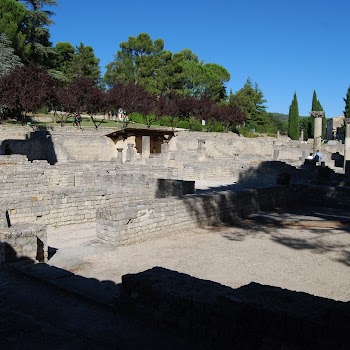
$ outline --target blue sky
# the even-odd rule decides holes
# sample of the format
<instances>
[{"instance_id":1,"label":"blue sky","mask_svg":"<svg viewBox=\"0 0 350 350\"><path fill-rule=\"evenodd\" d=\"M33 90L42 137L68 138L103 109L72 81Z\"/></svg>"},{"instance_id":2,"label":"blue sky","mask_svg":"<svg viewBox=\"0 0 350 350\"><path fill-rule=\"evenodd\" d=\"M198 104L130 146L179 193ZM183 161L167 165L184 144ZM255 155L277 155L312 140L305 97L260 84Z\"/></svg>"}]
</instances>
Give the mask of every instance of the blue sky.
<instances>
[{"instance_id":1,"label":"blue sky","mask_svg":"<svg viewBox=\"0 0 350 350\"><path fill-rule=\"evenodd\" d=\"M231 80L226 84L227 90L235 92L242 88L248 77L260 87L267 101L267 111L287 114L295 91L297 95L300 115L309 115L313 93L315 89L328 118L342 115L345 105L343 100L350 85L350 60L349 27L350 0L296 0L292 1L280 0L178 0L174 1L144 0L119 1L115 0L58 0L59 6L51 8L56 15L52 18L56 23L50 27L51 39L54 45L58 42L70 42L74 47L82 43L93 47L95 56L99 58L102 72L119 49L120 43L143 32L148 33L152 39L164 39L165 49L174 53L186 48L191 49L203 62L220 64L230 72Z\"/></svg>"}]
</instances>

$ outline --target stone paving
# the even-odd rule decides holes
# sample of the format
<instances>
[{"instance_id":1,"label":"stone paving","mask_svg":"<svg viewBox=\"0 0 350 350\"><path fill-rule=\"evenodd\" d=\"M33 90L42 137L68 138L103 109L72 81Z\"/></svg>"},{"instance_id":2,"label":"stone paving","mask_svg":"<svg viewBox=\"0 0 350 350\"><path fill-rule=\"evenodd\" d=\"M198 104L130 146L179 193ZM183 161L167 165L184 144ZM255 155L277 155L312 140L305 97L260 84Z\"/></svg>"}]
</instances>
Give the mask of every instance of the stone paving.
<instances>
[{"instance_id":1,"label":"stone paving","mask_svg":"<svg viewBox=\"0 0 350 350\"><path fill-rule=\"evenodd\" d=\"M68 270L85 277L112 281L118 285L121 281L121 276L128 273L134 273L158 266L189 274L198 278L207 279L235 288L253 282L277 286L337 300L350 301L350 281L348 277L350 270L350 216L347 211L323 208L305 208L299 211L289 212L259 213L251 215L235 227L214 227L205 229L185 230L179 234L114 249L109 245L97 243L93 225L74 226L62 228L51 228L48 233L49 246L58 249L49 261L50 265Z\"/></svg>"}]
</instances>

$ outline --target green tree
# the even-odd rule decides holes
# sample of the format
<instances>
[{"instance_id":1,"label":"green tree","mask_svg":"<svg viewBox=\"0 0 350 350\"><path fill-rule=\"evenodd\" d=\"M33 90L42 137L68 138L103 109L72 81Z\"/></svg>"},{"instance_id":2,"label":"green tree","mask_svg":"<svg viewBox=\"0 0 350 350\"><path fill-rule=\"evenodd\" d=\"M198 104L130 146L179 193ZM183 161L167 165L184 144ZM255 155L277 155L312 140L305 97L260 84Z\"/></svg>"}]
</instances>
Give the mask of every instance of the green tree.
<instances>
[{"instance_id":1,"label":"green tree","mask_svg":"<svg viewBox=\"0 0 350 350\"><path fill-rule=\"evenodd\" d=\"M90 46L86 46L81 42L80 45L76 47L75 52L72 57L71 61L67 68L67 74L69 79L81 77L89 78L98 83L100 79L100 71L99 64L100 60L97 58L95 56L93 48Z\"/></svg>"},{"instance_id":2,"label":"green tree","mask_svg":"<svg viewBox=\"0 0 350 350\"><path fill-rule=\"evenodd\" d=\"M345 118L350 118L350 86L347 91L346 97L344 98L343 99L345 103L345 110L343 111Z\"/></svg>"},{"instance_id":3,"label":"green tree","mask_svg":"<svg viewBox=\"0 0 350 350\"><path fill-rule=\"evenodd\" d=\"M224 83L230 80L230 74L225 68L217 64L211 63L205 64L190 56L190 59L185 59L186 55L181 64L182 68L183 88L183 93L198 98L202 96L208 96L215 101L220 101L226 98L226 89Z\"/></svg>"},{"instance_id":4,"label":"green tree","mask_svg":"<svg viewBox=\"0 0 350 350\"><path fill-rule=\"evenodd\" d=\"M304 140L307 140L308 138L309 133L311 128L310 124L310 118L308 117L304 117L300 116L299 122L300 126L300 131L302 131L303 129L304 135Z\"/></svg>"},{"instance_id":5,"label":"green tree","mask_svg":"<svg viewBox=\"0 0 350 350\"><path fill-rule=\"evenodd\" d=\"M163 39L158 39L153 42L153 41L147 33L141 33L136 37L130 36L127 42L122 42L120 45L120 49L115 56L115 61L114 61L107 65L106 73L104 79L107 84L111 86L114 86L120 83L141 83L143 78L147 78L153 75L158 67L156 58L159 58L163 50L164 44Z\"/></svg>"},{"instance_id":6,"label":"green tree","mask_svg":"<svg viewBox=\"0 0 350 350\"><path fill-rule=\"evenodd\" d=\"M55 54L53 58L51 63L51 67L55 70L60 72L67 78L68 78L70 65L74 55L75 51L73 45L68 42L58 42L54 48Z\"/></svg>"},{"instance_id":7,"label":"green tree","mask_svg":"<svg viewBox=\"0 0 350 350\"><path fill-rule=\"evenodd\" d=\"M324 111L324 110L320 102L317 98L317 95L315 89L313 93L311 112L312 111ZM309 118L310 123L309 124L308 136L312 138L313 138L314 134L314 117L311 115ZM326 117L324 113L322 120L322 137L325 138L326 134Z\"/></svg>"},{"instance_id":8,"label":"green tree","mask_svg":"<svg viewBox=\"0 0 350 350\"><path fill-rule=\"evenodd\" d=\"M108 86L115 86L122 83L129 83L140 84L149 92L160 96L175 91L179 94L192 96L198 98L203 95L209 96L216 101L226 97L226 92L224 84L230 79L230 75L226 69L216 64L205 64L199 61L197 56L190 49L185 49L173 55L170 51L164 50L164 40L158 39L153 41L147 33L142 33L135 37L129 37L127 42L122 42L113 62L109 63L103 80Z\"/></svg>"},{"instance_id":9,"label":"green tree","mask_svg":"<svg viewBox=\"0 0 350 350\"><path fill-rule=\"evenodd\" d=\"M10 46L11 44L10 40L9 40L5 34L0 34L0 78L8 74L18 66L22 65L20 59L17 55L14 54L14 49Z\"/></svg>"},{"instance_id":10,"label":"green tree","mask_svg":"<svg viewBox=\"0 0 350 350\"><path fill-rule=\"evenodd\" d=\"M30 50L30 46L26 42L26 36L24 32L25 28L24 25L24 21L26 13L27 12L25 6L24 6L15 0L0 0L0 33L5 34L9 41L11 46L14 50L15 55L19 56L23 61L28 55Z\"/></svg>"},{"instance_id":11,"label":"green tree","mask_svg":"<svg viewBox=\"0 0 350 350\"><path fill-rule=\"evenodd\" d=\"M269 118L266 109L265 103L267 102L262 92L257 83L253 84L250 78L248 78L243 88L239 90L234 94L230 93L229 100L229 104L232 104L236 106L242 111L243 111L246 117L246 126L248 127L257 129L257 131L261 131L258 129L263 129L268 123Z\"/></svg>"},{"instance_id":12,"label":"green tree","mask_svg":"<svg viewBox=\"0 0 350 350\"><path fill-rule=\"evenodd\" d=\"M288 126L288 136L293 140L298 140L299 138L299 113L297 97L296 93L294 93L293 101L292 102L289 109Z\"/></svg>"},{"instance_id":13,"label":"green tree","mask_svg":"<svg viewBox=\"0 0 350 350\"><path fill-rule=\"evenodd\" d=\"M42 9L46 6L58 6L57 1L53 0L22 0L23 3L27 5L27 11L24 20L24 32L26 36L26 41L30 46L30 51L27 60L44 66L49 66L51 57L54 53L50 39L49 29L48 28L53 22L50 18L54 13L48 10Z\"/></svg>"},{"instance_id":14,"label":"green tree","mask_svg":"<svg viewBox=\"0 0 350 350\"><path fill-rule=\"evenodd\" d=\"M159 96L166 94L173 90L178 90L180 87L182 67L180 65L182 58L180 55L175 56L169 51L164 50L164 40L158 39L153 41L147 33L141 33L136 37L129 37L127 42L120 43L120 49L115 56L115 60L107 65L107 69L105 74L103 80L107 85L112 87L121 84L138 84L144 87L149 92Z\"/></svg>"}]
</instances>

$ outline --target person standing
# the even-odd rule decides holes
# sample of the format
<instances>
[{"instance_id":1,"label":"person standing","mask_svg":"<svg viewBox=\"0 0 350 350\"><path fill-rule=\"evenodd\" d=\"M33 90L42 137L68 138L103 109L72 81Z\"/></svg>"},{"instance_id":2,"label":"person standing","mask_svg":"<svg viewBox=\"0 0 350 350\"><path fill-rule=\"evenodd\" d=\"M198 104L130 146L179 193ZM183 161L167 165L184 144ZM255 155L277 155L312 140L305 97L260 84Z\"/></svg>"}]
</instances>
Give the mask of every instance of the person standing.
<instances>
[{"instance_id":1,"label":"person standing","mask_svg":"<svg viewBox=\"0 0 350 350\"><path fill-rule=\"evenodd\" d=\"M81 130L81 125L82 119L80 113L78 113L77 116L77 125Z\"/></svg>"},{"instance_id":2,"label":"person standing","mask_svg":"<svg viewBox=\"0 0 350 350\"><path fill-rule=\"evenodd\" d=\"M320 150L317 150L314 155L314 160L316 163L320 163L322 161L323 157L323 156Z\"/></svg>"}]
</instances>

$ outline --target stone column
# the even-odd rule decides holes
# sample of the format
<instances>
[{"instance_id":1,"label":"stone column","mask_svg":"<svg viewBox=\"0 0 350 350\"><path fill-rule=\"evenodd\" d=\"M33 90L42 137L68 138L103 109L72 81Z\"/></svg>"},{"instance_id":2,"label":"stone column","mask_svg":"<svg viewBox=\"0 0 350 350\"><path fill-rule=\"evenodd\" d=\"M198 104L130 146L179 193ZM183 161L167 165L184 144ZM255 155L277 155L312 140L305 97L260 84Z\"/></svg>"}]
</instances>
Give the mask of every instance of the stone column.
<instances>
[{"instance_id":1,"label":"stone column","mask_svg":"<svg viewBox=\"0 0 350 350\"><path fill-rule=\"evenodd\" d=\"M134 144L130 143L128 143L127 146L128 146L127 150L126 159L127 162L132 162L134 159Z\"/></svg>"},{"instance_id":2,"label":"stone column","mask_svg":"<svg viewBox=\"0 0 350 350\"><path fill-rule=\"evenodd\" d=\"M300 141L303 142L304 140L304 130L301 130Z\"/></svg>"},{"instance_id":3,"label":"stone column","mask_svg":"<svg viewBox=\"0 0 350 350\"><path fill-rule=\"evenodd\" d=\"M197 152L198 160L200 160L201 161L206 159L206 155L205 140L203 139L198 139L198 145Z\"/></svg>"},{"instance_id":4,"label":"stone column","mask_svg":"<svg viewBox=\"0 0 350 350\"><path fill-rule=\"evenodd\" d=\"M118 163L122 164L123 163L123 159L122 154L123 148L117 148L118 153L117 158Z\"/></svg>"},{"instance_id":5,"label":"stone column","mask_svg":"<svg viewBox=\"0 0 350 350\"><path fill-rule=\"evenodd\" d=\"M313 148L314 154L317 150L321 150L322 127L322 118L324 114L324 112L322 111L312 111L310 112L314 119L314 143Z\"/></svg>"},{"instance_id":6,"label":"stone column","mask_svg":"<svg viewBox=\"0 0 350 350\"><path fill-rule=\"evenodd\" d=\"M344 168L347 174L350 172L350 118L345 118L345 130L344 149Z\"/></svg>"},{"instance_id":7,"label":"stone column","mask_svg":"<svg viewBox=\"0 0 350 350\"><path fill-rule=\"evenodd\" d=\"M161 145L161 152L163 156L167 154L169 150L169 145L168 140L164 140L162 144Z\"/></svg>"},{"instance_id":8,"label":"stone column","mask_svg":"<svg viewBox=\"0 0 350 350\"><path fill-rule=\"evenodd\" d=\"M150 155L150 136L142 136L142 159L149 159Z\"/></svg>"},{"instance_id":9,"label":"stone column","mask_svg":"<svg viewBox=\"0 0 350 350\"><path fill-rule=\"evenodd\" d=\"M277 134L277 139L281 138L280 137L280 131L278 129Z\"/></svg>"},{"instance_id":10,"label":"stone column","mask_svg":"<svg viewBox=\"0 0 350 350\"><path fill-rule=\"evenodd\" d=\"M302 150L302 164L304 164L307 157L307 151L306 150Z\"/></svg>"}]
</instances>

